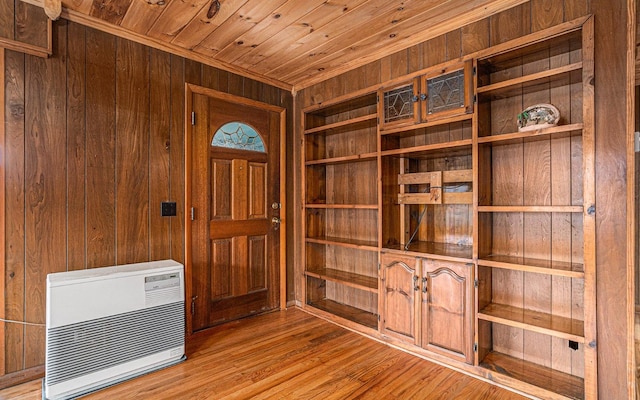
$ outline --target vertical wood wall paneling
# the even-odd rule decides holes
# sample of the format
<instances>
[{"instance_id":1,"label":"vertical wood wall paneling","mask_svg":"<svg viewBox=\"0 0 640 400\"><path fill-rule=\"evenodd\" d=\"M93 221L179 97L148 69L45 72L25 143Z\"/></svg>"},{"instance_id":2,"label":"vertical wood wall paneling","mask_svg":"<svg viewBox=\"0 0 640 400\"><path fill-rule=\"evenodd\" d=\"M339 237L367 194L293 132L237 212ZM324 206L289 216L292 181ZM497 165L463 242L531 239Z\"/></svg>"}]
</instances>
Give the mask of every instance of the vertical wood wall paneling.
<instances>
[{"instance_id":1,"label":"vertical wood wall paneling","mask_svg":"<svg viewBox=\"0 0 640 400\"><path fill-rule=\"evenodd\" d=\"M465 26L461 28L462 40L462 54L466 55L489 47L490 40L489 35L489 17L479 21Z\"/></svg>"},{"instance_id":2,"label":"vertical wood wall paneling","mask_svg":"<svg viewBox=\"0 0 640 400\"><path fill-rule=\"evenodd\" d=\"M86 248L87 260L87 267L91 268L114 265L116 261L115 180L116 168L115 150L116 76L116 37L88 28L86 35L86 75L88 79L86 89L86 129L87 133L86 154L87 187L86 202L87 242Z\"/></svg>"},{"instance_id":3,"label":"vertical wood wall paneling","mask_svg":"<svg viewBox=\"0 0 640 400\"><path fill-rule=\"evenodd\" d=\"M15 0L15 18L14 39L18 41L44 48L48 48L48 40L47 35L42 33L47 31L47 18L44 14L42 8L17 0Z\"/></svg>"},{"instance_id":4,"label":"vertical wood wall paneling","mask_svg":"<svg viewBox=\"0 0 640 400\"><path fill-rule=\"evenodd\" d=\"M140 262L149 260L149 105L149 49L142 45L121 39L117 39L116 54L117 69L116 74L116 232L116 263L121 264Z\"/></svg>"},{"instance_id":5,"label":"vertical wood wall paneling","mask_svg":"<svg viewBox=\"0 0 640 400\"><path fill-rule=\"evenodd\" d=\"M227 87L227 83L225 81L225 87L223 88L220 87L219 78L220 74L218 69L205 65L201 66L201 82L202 86L213 89L221 91L226 91Z\"/></svg>"},{"instance_id":6,"label":"vertical wood wall paneling","mask_svg":"<svg viewBox=\"0 0 640 400\"><path fill-rule=\"evenodd\" d=\"M589 0L564 0L564 20L569 21L579 17L587 15L590 12L589 7Z\"/></svg>"},{"instance_id":7,"label":"vertical wood wall paneling","mask_svg":"<svg viewBox=\"0 0 640 400\"><path fill-rule=\"evenodd\" d=\"M454 60L462 56L462 29L457 29L450 32L445 35L446 39L446 56L447 60Z\"/></svg>"},{"instance_id":8,"label":"vertical wood wall paneling","mask_svg":"<svg viewBox=\"0 0 640 400\"><path fill-rule=\"evenodd\" d=\"M6 265L5 262L5 108L0 111L0 287L3 291L0 297L0 318L5 319L5 298L4 294ZM5 105L5 50L0 47L0 81L1 85L0 92L0 104ZM5 322L0 321L0 349L5 349ZM0 350L0 375L5 375L5 352Z\"/></svg>"},{"instance_id":9,"label":"vertical wood wall paneling","mask_svg":"<svg viewBox=\"0 0 640 400\"><path fill-rule=\"evenodd\" d=\"M245 78L239 75L233 73L229 73L228 88L228 93L239 96L244 96L244 84Z\"/></svg>"},{"instance_id":10,"label":"vertical wood wall paneling","mask_svg":"<svg viewBox=\"0 0 640 400\"><path fill-rule=\"evenodd\" d=\"M14 9L15 5L14 0L0 0L0 37L4 38L13 39L14 37Z\"/></svg>"},{"instance_id":11,"label":"vertical wood wall paneling","mask_svg":"<svg viewBox=\"0 0 640 400\"><path fill-rule=\"evenodd\" d=\"M67 40L68 44L67 75L67 85L66 89L67 103L67 124L66 129L67 151L67 215L67 270L76 270L86 268L86 190L86 118L86 47L86 28L78 24L69 24Z\"/></svg>"},{"instance_id":12,"label":"vertical wood wall paneling","mask_svg":"<svg viewBox=\"0 0 640 400\"><path fill-rule=\"evenodd\" d=\"M149 260L156 260L166 259L170 257L170 223L175 217L161 217L161 202L173 200L170 195L170 150L171 146L170 137L171 97L171 56L167 53L153 49L149 49L149 99L150 103L149 116L149 216Z\"/></svg>"},{"instance_id":13,"label":"vertical wood wall paneling","mask_svg":"<svg viewBox=\"0 0 640 400\"><path fill-rule=\"evenodd\" d=\"M636 45L639 32L634 32L637 28L638 7L636 0L627 0L627 78L626 82L627 102L626 116L627 132L627 219L627 320L627 382L636 382L630 385L628 396L632 398L637 398L638 392L637 364L635 344L635 293L637 289L635 279L637 274L636 267L637 263L638 245L636 233L636 228L638 224L638 217L636 213L637 201L634 196L637 190L635 185L637 180L636 171L635 135L630 133L635 131L636 105L635 79L636 61Z\"/></svg>"},{"instance_id":14,"label":"vertical wood wall paneling","mask_svg":"<svg viewBox=\"0 0 640 400\"><path fill-rule=\"evenodd\" d=\"M531 19L530 21L531 10L530 1L502 12L490 17L491 31L491 38L490 45L493 46L522 36L531 32L530 31Z\"/></svg>"},{"instance_id":15,"label":"vertical wood wall paneling","mask_svg":"<svg viewBox=\"0 0 640 400\"><path fill-rule=\"evenodd\" d=\"M441 35L423 43L422 55L423 59L422 62L423 68L427 68L444 62L446 61L446 35Z\"/></svg>"},{"instance_id":16,"label":"vertical wood wall paneling","mask_svg":"<svg viewBox=\"0 0 640 400\"><path fill-rule=\"evenodd\" d=\"M66 23L58 23L54 28L54 57L47 59L31 56L26 57L25 144L25 190L26 202L25 225L26 253L25 299L26 310L25 317L28 322L45 324L45 282L47 273L64 271L66 267L66 217L67 203L65 186L66 182L66 82ZM44 363L45 347L45 330L43 326L26 325L25 330L25 367L30 368Z\"/></svg>"},{"instance_id":17,"label":"vertical wood wall paneling","mask_svg":"<svg viewBox=\"0 0 640 400\"><path fill-rule=\"evenodd\" d=\"M184 59L171 54L170 59L170 97L169 160L169 201L176 201L176 216L170 218L170 245L169 250L171 258L184 264L184 176L184 120L185 109L184 100L185 64Z\"/></svg>"},{"instance_id":18,"label":"vertical wood wall paneling","mask_svg":"<svg viewBox=\"0 0 640 400\"><path fill-rule=\"evenodd\" d=\"M627 0L590 0L591 11L595 16L595 75L597 79L595 110L596 119L595 124L596 140L595 144L596 166L596 216L597 238L596 244L597 264L597 303L598 339L598 393L600 398L615 399L628 399L632 390L627 378L628 344L627 339L632 333L633 326L628 326L628 316L621 310L627 310L627 266L626 231L627 225L626 200L626 163L627 127L626 114L621 110L626 110L632 94L626 95L626 80L633 78L627 76L627 66L624 58L627 54L627 33L625 28L627 20Z\"/></svg>"},{"instance_id":19,"label":"vertical wood wall paneling","mask_svg":"<svg viewBox=\"0 0 640 400\"><path fill-rule=\"evenodd\" d=\"M25 294L24 288L25 276L25 228L24 224L25 206L25 196L24 192L25 182L25 159L24 155L25 147L24 135L25 127L25 54L6 50L5 55L5 77L3 89L5 94L5 107L3 111L6 117L5 126L6 130L4 159L5 173L5 247L6 251L4 260L6 278L4 290L5 306L5 315L7 319L18 321L24 321L25 316L24 312ZM20 324L6 324L5 335L5 373L11 373L24 369L24 326Z\"/></svg>"},{"instance_id":20,"label":"vertical wood wall paneling","mask_svg":"<svg viewBox=\"0 0 640 400\"><path fill-rule=\"evenodd\" d=\"M184 82L200 84L205 73L202 64L118 39L111 35L64 21L55 23L55 57L40 60L17 52L5 51L3 94L5 98L4 195L4 317L17 321L44 322L44 276L53 270L89 268L168 257L184 262ZM44 330L39 327L26 328L20 324L4 324L3 373L41 373L41 369L25 369L44 362ZM257 98L264 97L268 103L292 107L291 96L279 89L210 68L217 89L228 92L231 85L236 92ZM178 202L178 217L161 218L159 207L162 199ZM14 1L0 3L0 18L13 13ZM23 26L36 16L28 11L16 17Z\"/></svg>"}]
</instances>

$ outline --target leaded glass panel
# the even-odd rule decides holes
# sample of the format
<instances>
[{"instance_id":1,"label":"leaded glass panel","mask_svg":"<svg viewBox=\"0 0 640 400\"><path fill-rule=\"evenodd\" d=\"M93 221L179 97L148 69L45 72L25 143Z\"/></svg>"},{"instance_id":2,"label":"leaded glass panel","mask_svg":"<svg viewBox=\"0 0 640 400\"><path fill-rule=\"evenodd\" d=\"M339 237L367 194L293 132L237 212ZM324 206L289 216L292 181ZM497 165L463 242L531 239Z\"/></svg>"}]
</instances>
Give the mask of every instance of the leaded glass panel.
<instances>
[{"instance_id":1,"label":"leaded glass panel","mask_svg":"<svg viewBox=\"0 0 640 400\"><path fill-rule=\"evenodd\" d=\"M409 119L413 118L413 97L414 95L413 84L411 84L406 86L388 91L384 93L384 122L387 123L405 119Z\"/></svg>"},{"instance_id":2,"label":"leaded glass panel","mask_svg":"<svg viewBox=\"0 0 640 400\"><path fill-rule=\"evenodd\" d=\"M263 140L258 132L250 126L241 122L231 122L225 124L217 130L213 137L211 145L213 146L234 149L261 152L266 152Z\"/></svg>"},{"instance_id":3,"label":"leaded glass panel","mask_svg":"<svg viewBox=\"0 0 640 400\"><path fill-rule=\"evenodd\" d=\"M428 100L428 113L430 114L462 107L465 107L464 86L464 70L459 70L447 74L432 78L427 80Z\"/></svg>"}]
</instances>

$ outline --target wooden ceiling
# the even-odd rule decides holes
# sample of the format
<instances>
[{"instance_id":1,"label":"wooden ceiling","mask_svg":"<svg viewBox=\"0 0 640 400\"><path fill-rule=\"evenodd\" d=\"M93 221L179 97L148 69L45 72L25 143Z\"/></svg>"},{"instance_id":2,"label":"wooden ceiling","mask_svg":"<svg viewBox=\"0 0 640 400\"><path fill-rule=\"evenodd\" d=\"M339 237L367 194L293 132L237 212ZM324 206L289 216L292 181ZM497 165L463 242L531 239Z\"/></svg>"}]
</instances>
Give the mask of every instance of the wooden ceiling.
<instances>
[{"instance_id":1,"label":"wooden ceiling","mask_svg":"<svg viewBox=\"0 0 640 400\"><path fill-rule=\"evenodd\" d=\"M219 12L210 19L207 15L214 0L62 0L63 17L136 41L284 88L298 90L480 19L526 1L522 0L407 0L403 1L381 0L220 0ZM42 0L25 0L30 3L42 6Z\"/></svg>"}]
</instances>

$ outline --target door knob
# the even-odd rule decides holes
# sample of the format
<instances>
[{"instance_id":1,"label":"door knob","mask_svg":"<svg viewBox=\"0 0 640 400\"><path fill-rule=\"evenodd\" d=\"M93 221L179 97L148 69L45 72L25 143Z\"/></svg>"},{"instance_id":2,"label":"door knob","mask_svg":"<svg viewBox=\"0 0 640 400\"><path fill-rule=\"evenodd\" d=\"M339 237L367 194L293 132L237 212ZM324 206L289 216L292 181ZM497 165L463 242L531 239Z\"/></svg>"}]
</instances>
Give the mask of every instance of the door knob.
<instances>
[{"instance_id":1,"label":"door knob","mask_svg":"<svg viewBox=\"0 0 640 400\"><path fill-rule=\"evenodd\" d=\"M281 218L277 217L273 217L271 221L272 223L276 225L281 223Z\"/></svg>"}]
</instances>

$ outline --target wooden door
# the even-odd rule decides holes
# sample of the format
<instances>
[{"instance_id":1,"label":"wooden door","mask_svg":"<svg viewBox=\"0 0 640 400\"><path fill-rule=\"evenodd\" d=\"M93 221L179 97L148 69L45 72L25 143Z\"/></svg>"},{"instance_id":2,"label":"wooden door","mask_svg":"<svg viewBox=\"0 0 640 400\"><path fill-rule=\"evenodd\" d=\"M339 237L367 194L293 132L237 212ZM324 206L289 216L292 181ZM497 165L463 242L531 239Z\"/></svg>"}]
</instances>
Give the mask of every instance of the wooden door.
<instances>
[{"instance_id":1,"label":"wooden door","mask_svg":"<svg viewBox=\"0 0 640 400\"><path fill-rule=\"evenodd\" d=\"M400 256L393 254L381 254L381 261L382 291L380 312L381 322L380 328L382 333L415 344L416 342L419 317L418 315L419 309L416 299L419 288L419 279L417 258L412 257Z\"/></svg>"},{"instance_id":2,"label":"wooden door","mask_svg":"<svg viewBox=\"0 0 640 400\"><path fill-rule=\"evenodd\" d=\"M190 254L187 258L191 274L191 333L224 322L267 311L279 307L280 225L280 112L272 106L212 91L212 93L191 93L193 116L187 168L190 174L187 204L191 228L187 233Z\"/></svg>"},{"instance_id":3,"label":"wooden door","mask_svg":"<svg viewBox=\"0 0 640 400\"><path fill-rule=\"evenodd\" d=\"M473 339L472 324L471 267L465 264L426 259L422 260L421 295L421 347L468 363L473 363L472 343Z\"/></svg>"}]
</instances>

